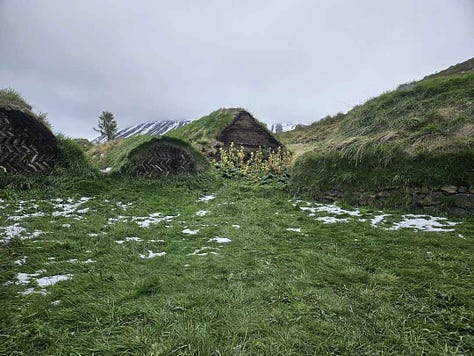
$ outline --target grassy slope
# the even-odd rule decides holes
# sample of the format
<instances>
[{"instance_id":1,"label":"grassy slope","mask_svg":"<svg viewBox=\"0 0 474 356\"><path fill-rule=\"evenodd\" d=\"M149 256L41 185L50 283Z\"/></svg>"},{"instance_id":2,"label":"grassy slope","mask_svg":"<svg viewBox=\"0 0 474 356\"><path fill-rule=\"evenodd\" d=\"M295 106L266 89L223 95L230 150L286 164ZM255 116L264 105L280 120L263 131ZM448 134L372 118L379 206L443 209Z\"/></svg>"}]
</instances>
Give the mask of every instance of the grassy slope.
<instances>
[{"instance_id":1,"label":"grassy slope","mask_svg":"<svg viewBox=\"0 0 474 356\"><path fill-rule=\"evenodd\" d=\"M191 142L205 144L216 141L221 132L233 121L235 112L242 110L238 108L232 108L230 109L220 109L213 112L208 115L167 133L167 136L180 138Z\"/></svg>"},{"instance_id":2,"label":"grassy slope","mask_svg":"<svg viewBox=\"0 0 474 356\"><path fill-rule=\"evenodd\" d=\"M223 108L215 111L210 114L181 127L167 133L166 136L179 138L190 142L200 151L208 153L214 152L217 146L220 146L219 139L224 129L231 124L234 119L234 116L238 111L245 110L241 108ZM256 120L257 123L260 127L271 135L273 134L267 129L266 125Z\"/></svg>"},{"instance_id":3,"label":"grassy slope","mask_svg":"<svg viewBox=\"0 0 474 356\"><path fill-rule=\"evenodd\" d=\"M294 172L294 183L311 193L321 190L344 187L361 188L372 190L388 188L450 184L474 185L474 170L474 72L462 73L451 68L448 73L428 77L405 88L384 94L356 107L347 114L327 119L304 128L282 135L282 141L304 151L310 151L296 161Z\"/></svg>"},{"instance_id":4,"label":"grassy slope","mask_svg":"<svg viewBox=\"0 0 474 356\"><path fill-rule=\"evenodd\" d=\"M0 227L13 224L6 218L18 209L20 200L26 201L23 213L46 212L47 216L26 218L18 223L29 230L40 229L48 233L32 240L14 240L0 249L0 328L2 336L0 354L85 354L265 354L280 355L303 354L467 354L473 351L473 254L474 220L465 220L454 232L440 233L413 232L409 230L389 231L361 222L324 225L288 202L289 197L275 186L257 188L242 183L216 180L209 176L199 176L197 180L125 181L104 180L101 184L108 189L77 189L16 192L14 197L1 190ZM18 293L33 285L2 285L20 273L32 273L46 268L45 276L69 273L74 278L46 288L52 294L23 296ZM73 197L76 201L85 194L95 197L82 206L91 208L81 220L52 216L51 199ZM131 221L108 225L108 217L143 216L158 212L180 217L143 229ZM188 256L194 249L210 246L218 255ZM138 257L148 251L167 251L167 256L146 260ZM231 243L219 245L206 241L216 235L231 238ZM206 203L196 201L202 194L215 193L216 199ZM128 236L141 237L143 242L114 243ZM181 232L186 227L200 230L197 235L186 235ZM85 261L89 258L97 262L86 264L67 262L71 259ZM22 267L13 262L25 256L27 261ZM207 216L195 216L198 210L208 210ZM302 233L287 231L286 228L302 228ZM374 212L364 211L363 216L370 218ZM132 203L125 211L121 206L125 203Z\"/></svg>"},{"instance_id":5,"label":"grassy slope","mask_svg":"<svg viewBox=\"0 0 474 356\"><path fill-rule=\"evenodd\" d=\"M149 144L159 140L164 144L177 145L182 147L189 152L195 163L198 171L203 171L209 167L209 162L202 154L198 152L188 143L180 139L172 137L165 137L157 138L156 136L142 135L138 135L125 139L119 139L107 142L93 147L87 153L90 158L101 168L111 167L113 172L126 172L130 167L131 161L131 157L140 153L146 150Z\"/></svg>"}]
</instances>

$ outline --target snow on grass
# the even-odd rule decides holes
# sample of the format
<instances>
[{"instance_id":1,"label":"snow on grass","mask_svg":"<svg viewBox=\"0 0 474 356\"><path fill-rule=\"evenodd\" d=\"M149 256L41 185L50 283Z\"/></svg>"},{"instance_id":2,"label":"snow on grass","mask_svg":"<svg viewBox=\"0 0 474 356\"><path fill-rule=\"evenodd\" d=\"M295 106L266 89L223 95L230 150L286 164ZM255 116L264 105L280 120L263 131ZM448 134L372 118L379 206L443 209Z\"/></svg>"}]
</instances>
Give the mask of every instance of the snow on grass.
<instances>
[{"instance_id":1,"label":"snow on grass","mask_svg":"<svg viewBox=\"0 0 474 356\"><path fill-rule=\"evenodd\" d=\"M21 273L23 272L17 273L16 279L17 283L18 284L29 284L31 280L35 277L37 277L46 272L45 270L39 270L33 273ZM3 284L4 285L11 285L16 283L12 281L8 281Z\"/></svg>"},{"instance_id":2,"label":"snow on grass","mask_svg":"<svg viewBox=\"0 0 474 356\"><path fill-rule=\"evenodd\" d=\"M25 264L26 262L26 260L27 256L22 257L24 258L14 261L14 264L21 266Z\"/></svg>"},{"instance_id":3,"label":"snow on grass","mask_svg":"<svg viewBox=\"0 0 474 356\"><path fill-rule=\"evenodd\" d=\"M340 218L328 216L324 216L322 217L318 217L314 219L322 222L325 224L344 223L348 223L350 219L346 218Z\"/></svg>"},{"instance_id":4,"label":"snow on grass","mask_svg":"<svg viewBox=\"0 0 474 356\"><path fill-rule=\"evenodd\" d=\"M202 216L200 217L207 215L208 213L209 212L204 210L200 210L196 212L195 215L198 216Z\"/></svg>"},{"instance_id":5,"label":"snow on grass","mask_svg":"<svg viewBox=\"0 0 474 356\"><path fill-rule=\"evenodd\" d=\"M36 212L34 213L18 215L12 215L7 218L8 220L19 221L30 218L41 217L47 216L46 215L46 213L42 212Z\"/></svg>"},{"instance_id":6,"label":"snow on grass","mask_svg":"<svg viewBox=\"0 0 474 356\"><path fill-rule=\"evenodd\" d=\"M369 221L372 227L387 229L387 230L412 229L416 231L437 232L447 232L454 231L454 226L460 223L449 221L445 218L426 215L405 214L398 218L393 214L385 214L380 210L377 215L372 214L372 217L367 217L365 213L363 218L359 218L355 221L354 218L361 217L361 213L358 209L350 210L344 209L332 204L324 204L305 202L298 199L292 206L298 206L300 210L309 212L309 216L326 224L343 223L348 223L352 221L366 222ZM328 213L333 216L320 216L319 213ZM391 217L391 222L387 222L387 217ZM302 204L306 204L306 206L299 206ZM345 217L340 217L342 215Z\"/></svg>"},{"instance_id":7,"label":"snow on grass","mask_svg":"<svg viewBox=\"0 0 474 356\"><path fill-rule=\"evenodd\" d=\"M288 231L301 233L301 228L287 228L286 230Z\"/></svg>"},{"instance_id":8,"label":"snow on grass","mask_svg":"<svg viewBox=\"0 0 474 356\"><path fill-rule=\"evenodd\" d=\"M231 242L231 239L224 237L216 237L209 239L208 242L215 242L220 244L224 243L228 243Z\"/></svg>"},{"instance_id":9,"label":"snow on grass","mask_svg":"<svg viewBox=\"0 0 474 356\"><path fill-rule=\"evenodd\" d=\"M124 240L120 240L114 241L118 244L124 244L126 242L132 242L130 241L137 242L142 242L143 240L141 238L137 237L125 237L125 239Z\"/></svg>"},{"instance_id":10,"label":"snow on grass","mask_svg":"<svg viewBox=\"0 0 474 356\"><path fill-rule=\"evenodd\" d=\"M132 222L136 223L139 227L146 228L150 227L150 225L154 225L163 222L169 222L180 215L172 216L164 216L159 212L149 214L148 216L126 216L120 215L115 218L108 218L108 224L111 225L117 223L121 223Z\"/></svg>"},{"instance_id":11,"label":"snow on grass","mask_svg":"<svg viewBox=\"0 0 474 356\"><path fill-rule=\"evenodd\" d=\"M210 247L204 247L199 249L198 249L187 255L190 256L205 256L209 254L216 255L217 255L217 252L213 251L205 252L202 251L211 250L214 248Z\"/></svg>"},{"instance_id":12,"label":"snow on grass","mask_svg":"<svg viewBox=\"0 0 474 356\"><path fill-rule=\"evenodd\" d=\"M339 207L333 204L329 204L327 205L315 203L315 207L308 206L304 207L300 207L301 210L310 212L310 216L314 216L318 211L318 213L322 212L337 215L341 215L360 216L360 213L361 214L359 210L347 210ZM294 207L297 204L293 204Z\"/></svg>"},{"instance_id":13,"label":"snow on grass","mask_svg":"<svg viewBox=\"0 0 474 356\"><path fill-rule=\"evenodd\" d=\"M240 225L237 224L234 224L231 226L237 229L240 229Z\"/></svg>"},{"instance_id":14,"label":"snow on grass","mask_svg":"<svg viewBox=\"0 0 474 356\"><path fill-rule=\"evenodd\" d=\"M0 237L0 242L7 243L11 240L11 239L16 238L23 240L28 239L32 239L37 237L44 233L43 231L39 230L34 230L33 232L29 233L26 232L27 230L21 226L20 227L19 223L15 223L15 224L8 226L4 227L0 227L0 230L3 230L3 238L1 234Z\"/></svg>"},{"instance_id":15,"label":"snow on grass","mask_svg":"<svg viewBox=\"0 0 474 356\"><path fill-rule=\"evenodd\" d=\"M49 292L45 289L42 289L38 291L33 288L29 288L21 292L18 292L18 294L26 296L26 295L35 294L47 295L48 293Z\"/></svg>"},{"instance_id":16,"label":"snow on grass","mask_svg":"<svg viewBox=\"0 0 474 356\"><path fill-rule=\"evenodd\" d=\"M37 284L42 288L49 287L47 286L52 286L61 281L68 280L72 278L72 274L68 274L64 275L56 275L47 277L43 277L36 280Z\"/></svg>"},{"instance_id":17,"label":"snow on grass","mask_svg":"<svg viewBox=\"0 0 474 356\"><path fill-rule=\"evenodd\" d=\"M209 202L211 200L215 199L215 195L211 194L212 195L206 195L201 197L196 201L199 202Z\"/></svg>"},{"instance_id":18,"label":"snow on grass","mask_svg":"<svg viewBox=\"0 0 474 356\"><path fill-rule=\"evenodd\" d=\"M434 232L444 232L455 231L451 227L455 226L458 222L449 222L446 218L421 215L408 214L402 216L403 220L399 222L395 222L392 227L389 228L389 230L398 230L402 228L410 228L416 230Z\"/></svg>"},{"instance_id":19,"label":"snow on grass","mask_svg":"<svg viewBox=\"0 0 474 356\"><path fill-rule=\"evenodd\" d=\"M370 222L373 227L377 227L379 225L383 222L385 218L391 216L391 214L383 214L381 215L377 215L372 218Z\"/></svg>"},{"instance_id":20,"label":"snow on grass","mask_svg":"<svg viewBox=\"0 0 474 356\"><path fill-rule=\"evenodd\" d=\"M192 230L188 228L184 228L186 229L182 230L182 233L190 235L196 235L199 231L199 229L195 230Z\"/></svg>"},{"instance_id":21,"label":"snow on grass","mask_svg":"<svg viewBox=\"0 0 474 356\"><path fill-rule=\"evenodd\" d=\"M85 208L78 210L82 205L86 203L93 198L89 197L83 197L76 201L71 198L67 198L66 202L61 198L53 199L52 202L53 208L57 210L52 212L52 217L60 217L71 218L76 220L80 220L83 218L81 215L88 212L90 208Z\"/></svg>"},{"instance_id":22,"label":"snow on grass","mask_svg":"<svg viewBox=\"0 0 474 356\"><path fill-rule=\"evenodd\" d=\"M143 259L152 259L150 258L165 256L166 254L166 252L157 252L155 253L151 251L153 250L148 250L148 255L142 254L138 255Z\"/></svg>"}]
</instances>

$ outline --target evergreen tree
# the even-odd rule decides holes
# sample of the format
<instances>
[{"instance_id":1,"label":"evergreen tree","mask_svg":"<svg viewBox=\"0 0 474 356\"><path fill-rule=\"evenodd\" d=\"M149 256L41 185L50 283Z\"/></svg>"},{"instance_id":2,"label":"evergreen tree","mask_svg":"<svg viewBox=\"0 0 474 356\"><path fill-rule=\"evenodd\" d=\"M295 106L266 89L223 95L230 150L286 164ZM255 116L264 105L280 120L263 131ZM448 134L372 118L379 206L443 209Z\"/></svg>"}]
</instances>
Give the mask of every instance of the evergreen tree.
<instances>
[{"instance_id":1,"label":"evergreen tree","mask_svg":"<svg viewBox=\"0 0 474 356\"><path fill-rule=\"evenodd\" d=\"M109 141L115 138L117 133L117 123L112 113L107 111L103 111L98 120L98 128L94 128L94 130L98 132L102 135L106 136L107 141Z\"/></svg>"}]
</instances>

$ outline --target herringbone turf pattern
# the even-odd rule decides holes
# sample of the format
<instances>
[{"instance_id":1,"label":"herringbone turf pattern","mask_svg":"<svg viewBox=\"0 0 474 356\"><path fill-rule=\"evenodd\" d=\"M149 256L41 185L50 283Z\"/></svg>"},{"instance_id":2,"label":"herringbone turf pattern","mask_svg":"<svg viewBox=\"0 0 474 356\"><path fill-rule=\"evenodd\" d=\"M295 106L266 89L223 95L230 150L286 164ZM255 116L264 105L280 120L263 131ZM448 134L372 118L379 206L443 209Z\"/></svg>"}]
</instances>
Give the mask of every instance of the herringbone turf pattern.
<instances>
[{"instance_id":1,"label":"herringbone turf pattern","mask_svg":"<svg viewBox=\"0 0 474 356\"><path fill-rule=\"evenodd\" d=\"M9 173L22 173L45 174L49 173L53 169L57 156L57 143L55 137L48 128L29 114L20 110L12 109L0 108L0 169Z\"/></svg>"},{"instance_id":2,"label":"herringbone turf pattern","mask_svg":"<svg viewBox=\"0 0 474 356\"><path fill-rule=\"evenodd\" d=\"M147 152L134 160L134 172L138 175L144 177L156 177L169 175L186 172L191 173L195 172L195 165L191 157L187 151L180 147L167 144L162 144L158 143L151 146L147 151Z\"/></svg>"}]
</instances>

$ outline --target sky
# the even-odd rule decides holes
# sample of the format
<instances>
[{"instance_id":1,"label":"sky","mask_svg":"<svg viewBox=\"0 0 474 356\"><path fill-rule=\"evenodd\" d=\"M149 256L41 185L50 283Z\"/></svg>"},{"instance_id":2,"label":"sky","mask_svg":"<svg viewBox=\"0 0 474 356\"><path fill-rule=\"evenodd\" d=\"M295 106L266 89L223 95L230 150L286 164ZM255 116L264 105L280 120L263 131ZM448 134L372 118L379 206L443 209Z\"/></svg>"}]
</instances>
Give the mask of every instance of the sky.
<instances>
[{"instance_id":1,"label":"sky","mask_svg":"<svg viewBox=\"0 0 474 356\"><path fill-rule=\"evenodd\" d=\"M474 0L213 0L115 0L111 1L81 0L0 0L0 88L12 88L21 93L37 112L46 112L54 130L71 137L93 138L97 135L93 130L102 111L112 111L120 128L151 120L190 120L199 118L221 107L244 107L265 123L292 123L309 124L326 116L350 110L354 106L406 82L416 80L474 56Z\"/></svg>"}]
</instances>

